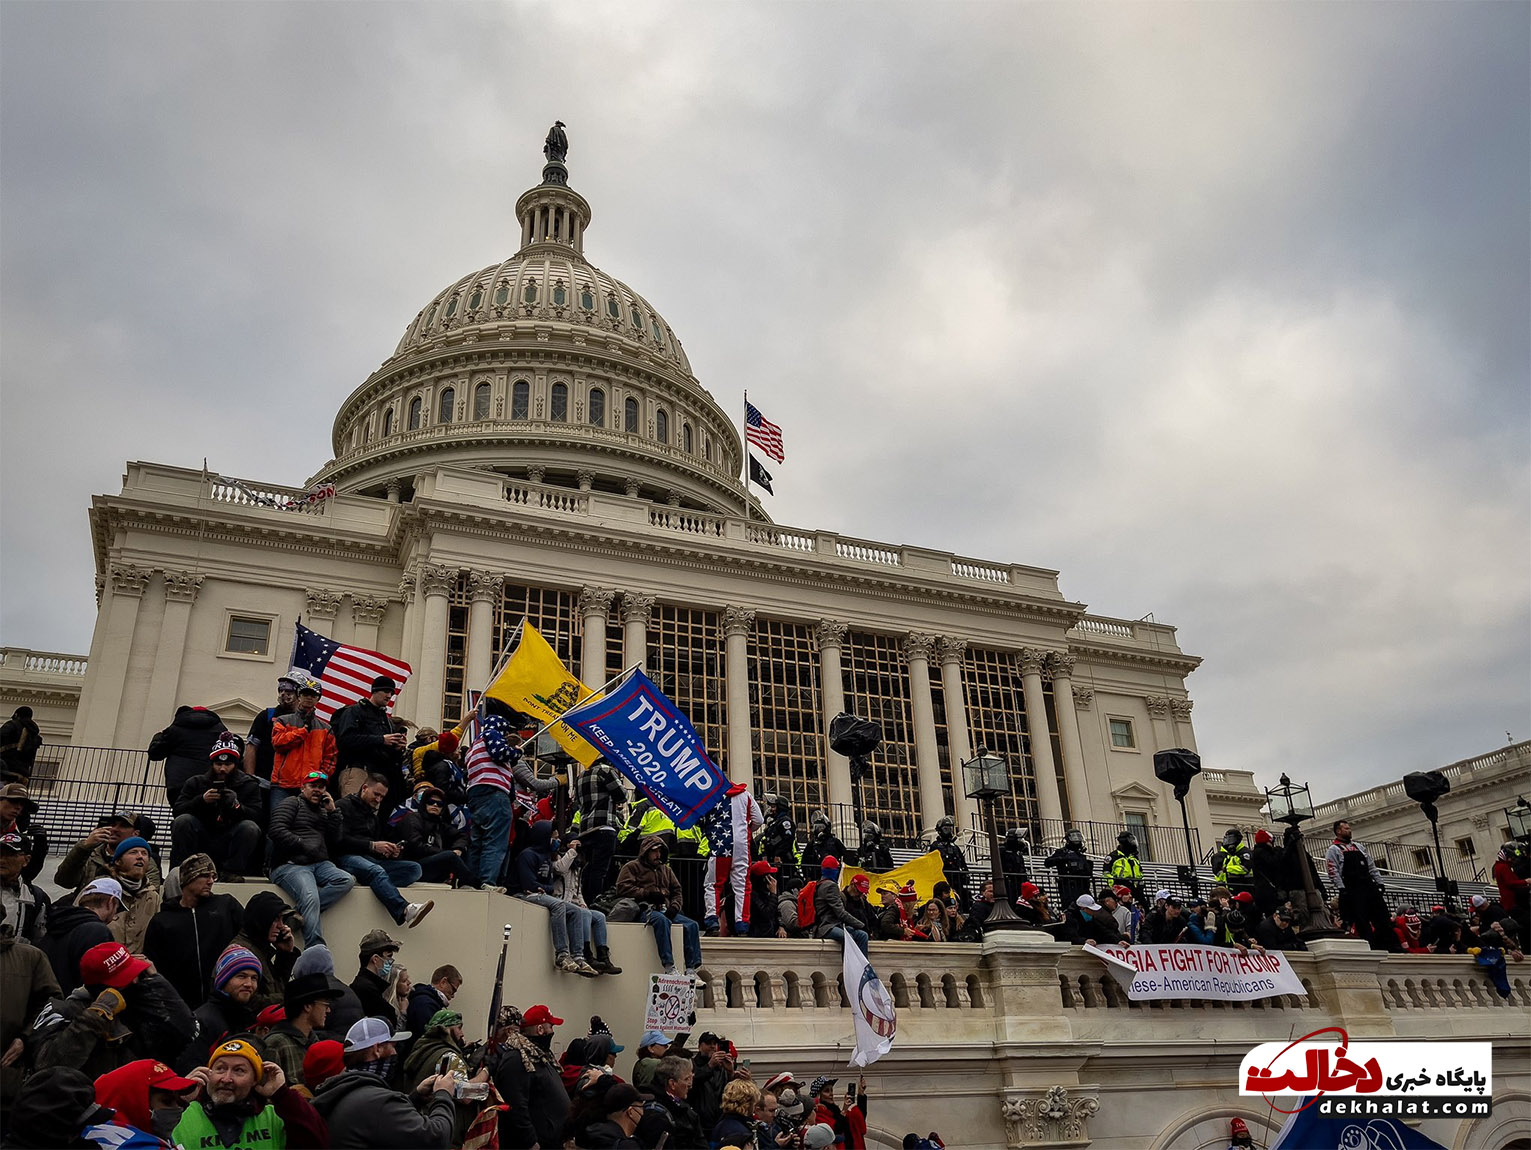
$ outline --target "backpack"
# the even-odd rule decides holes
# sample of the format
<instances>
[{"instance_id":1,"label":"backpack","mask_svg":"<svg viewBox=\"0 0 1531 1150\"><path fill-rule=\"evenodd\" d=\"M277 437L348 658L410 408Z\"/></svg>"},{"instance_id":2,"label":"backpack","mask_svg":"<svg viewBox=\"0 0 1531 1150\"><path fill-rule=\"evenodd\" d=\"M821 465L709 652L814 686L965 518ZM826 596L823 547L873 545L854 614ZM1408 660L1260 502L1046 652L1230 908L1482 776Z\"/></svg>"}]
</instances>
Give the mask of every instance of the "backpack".
<instances>
[{"instance_id":1,"label":"backpack","mask_svg":"<svg viewBox=\"0 0 1531 1150\"><path fill-rule=\"evenodd\" d=\"M797 897L797 924L800 929L805 929L814 925L815 917L814 897L819 880L814 880L804 884Z\"/></svg>"}]
</instances>

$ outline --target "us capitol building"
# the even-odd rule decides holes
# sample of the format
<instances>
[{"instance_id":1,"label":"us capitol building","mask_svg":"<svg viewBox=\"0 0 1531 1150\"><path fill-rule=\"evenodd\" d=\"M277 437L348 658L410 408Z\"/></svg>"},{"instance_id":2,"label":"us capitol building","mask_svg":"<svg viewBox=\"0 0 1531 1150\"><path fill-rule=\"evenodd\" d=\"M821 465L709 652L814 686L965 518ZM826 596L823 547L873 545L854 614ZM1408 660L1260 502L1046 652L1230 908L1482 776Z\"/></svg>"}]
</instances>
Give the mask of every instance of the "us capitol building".
<instances>
[{"instance_id":1,"label":"us capitol building","mask_svg":"<svg viewBox=\"0 0 1531 1150\"><path fill-rule=\"evenodd\" d=\"M33 706L48 744L38 766L60 746L142 749L182 703L211 707L238 731L272 701L298 619L333 638L401 656L416 669L396 712L431 727L457 719L524 616L592 686L637 662L686 711L730 777L789 796L798 814L831 806L843 823L853 798L848 762L826 748L827 721L844 709L881 723L886 741L862 790L868 816L907 843L949 812L971 827L959 766L982 745L1008 759L1015 788L1000 817L1049 843L1067 822L1179 828L1177 804L1151 770L1155 749L1196 746L1185 679L1199 665L1165 624L1096 616L1063 594L1055 571L773 523L743 486L744 445L728 413L698 381L673 327L643 296L585 259L591 205L568 185L562 150L551 141L542 182L518 198L519 250L446 286L409 321L393 354L343 401L333 424L333 455L302 488L130 462L120 493L96 497L90 512L100 605L89 657L6 649L6 697ZM1250 1003L1128 1002L1097 958L1024 930L990 935L980 944L875 942L870 954L899 1011L895 1047L871 1069L870 1146L897 1147L907 1131L939 1131L953 1148L1096 1147L1112 1150L1223 1150L1235 1116L1266 1146L1281 1118L1236 1090L1240 1057L1253 1046L1340 1024L1355 1038L1456 1038L1495 1042L1493 1116L1427 1121L1422 1128L1454 1150L1521 1148L1531 1111L1524 1019L1531 992L1519 967L1506 1003L1467 958L1376 954L1355 940L1325 939L1290 959L1306 993ZM836 945L812 940L707 939L695 1028L725 1034L753 1059L757 1082L781 1069L846 1078L851 1019ZM404 956L417 972L450 960L468 972L457 1006L471 1019L484 1018L506 921L517 1004L544 1002L570 1021L598 1012L629 1045L640 1030L654 945L643 926L614 924L610 941L623 976L584 981L552 973L546 912L501 894L440 890L430 929L411 933ZM1191 790L1191 817L1206 847L1227 826L1255 823L1263 798L1247 772L1210 767ZM373 898L347 897L325 914L337 957L385 917ZM319 483L338 493L304 511L279 509Z\"/></svg>"}]
</instances>

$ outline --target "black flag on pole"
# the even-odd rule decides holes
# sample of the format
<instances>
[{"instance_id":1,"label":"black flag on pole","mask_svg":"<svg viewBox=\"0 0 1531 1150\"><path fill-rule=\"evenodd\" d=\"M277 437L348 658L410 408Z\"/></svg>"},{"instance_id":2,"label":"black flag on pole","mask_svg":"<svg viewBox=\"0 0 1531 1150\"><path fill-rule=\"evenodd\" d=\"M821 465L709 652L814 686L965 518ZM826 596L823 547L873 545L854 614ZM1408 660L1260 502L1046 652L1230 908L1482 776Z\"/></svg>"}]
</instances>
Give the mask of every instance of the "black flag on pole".
<instances>
[{"instance_id":1,"label":"black flag on pole","mask_svg":"<svg viewBox=\"0 0 1531 1150\"><path fill-rule=\"evenodd\" d=\"M771 474L757 461L753 455L748 455L750 482L763 488L766 492L774 495Z\"/></svg>"}]
</instances>

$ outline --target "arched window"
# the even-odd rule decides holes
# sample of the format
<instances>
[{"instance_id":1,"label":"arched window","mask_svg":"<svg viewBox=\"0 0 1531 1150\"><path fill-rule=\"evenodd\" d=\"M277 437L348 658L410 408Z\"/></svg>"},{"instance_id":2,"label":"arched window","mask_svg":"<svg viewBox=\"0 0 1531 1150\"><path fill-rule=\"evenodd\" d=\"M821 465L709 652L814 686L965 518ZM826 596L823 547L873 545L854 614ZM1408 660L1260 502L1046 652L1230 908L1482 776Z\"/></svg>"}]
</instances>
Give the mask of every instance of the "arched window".
<instances>
[{"instance_id":1,"label":"arched window","mask_svg":"<svg viewBox=\"0 0 1531 1150\"><path fill-rule=\"evenodd\" d=\"M422 424L423 405L421 397L416 397L409 403L408 416L408 430L419 430Z\"/></svg>"},{"instance_id":2,"label":"arched window","mask_svg":"<svg viewBox=\"0 0 1531 1150\"><path fill-rule=\"evenodd\" d=\"M588 402L588 421L592 426L604 427L606 415L606 394L602 388L592 388L589 393Z\"/></svg>"},{"instance_id":3,"label":"arched window","mask_svg":"<svg viewBox=\"0 0 1531 1150\"><path fill-rule=\"evenodd\" d=\"M662 345L663 341L660 327L656 318L651 321L652 333L656 343Z\"/></svg>"},{"instance_id":4,"label":"arched window","mask_svg":"<svg viewBox=\"0 0 1531 1150\"><path fill-rule=\"evenodd\" d=\"M437 304L432 304L426 317L424 327L429 328L434 322L437 312Z\"/></svg>"},{"instance_id":5,"label":"arched window","mask_svg":"<svg viewBox=\"0 0 1531 1150\"><path fill-rule=\"evenodd\" d=\"M636 398L629 397L624 402L624 431L631 433L639 432L639 404Z\"/></svg>"},{"instance_id":6,"label":"arched window","mask_svg":"<svg viewBox=\"0 0 1531 1150\"><path fill-rule=\"evenodd\" d=\"M566 290L563 284L560 282L555 284L553 291L553 302L557 307L561 307L565 306L567 298Z\"/></svg>"},{"instance_id":7,"label":"arched window","mask_svg":"<svg viewBox=\"0 0 1531 1150\"><path fill-rule=\"evenodd\" d=\"M684 451L689 454L694 452L693 430L689 423L683 423L682 428L682 444Z\"/></svg>"},{"instance_id":8,"label":"arched window","mask_svg":"<svg viewBox=\"0 0 1531 1150\"><path fill-rule=\"evenodd\" d=\"M609 295L607 302L607 313L613 319L619 318L620 314L620 309L618 301L614 295Z\"/></svg>"},{"instance_id":9,"label":"arched window","mask_svg":"<svg viewBox=\"0 0 1531 1150\"><path fill-rule=\"evenodd\" d=\"M568 385L560 382L552 385L550 396L550 418L555 421L565 421L568 417Z\"/></svg>"},{"instance_id":10,"label":"arched window","mask_svg":"<svg viewBox=\"0 0 1531 1150\"><path fill-rule=\"evenodd\" d=\"M393 434L394 426L394 410L390 407L384 411L382 433L385 438Z\"/></svg>"},{"instance_id":11,"label":"arched window","mask_svg":"<svg viewBox=\"0 0 1531 1150\"><path fill-rule=\"evenodd\" d=\"M458 296L454 295L449 301L445 313L445 318L451 318L455 316L458 308Z\"/></svg>"},{"instance_id":12,"label":"arched window","mask_svg":"<svg viewBox=\"0 0 1531 1150\"><path fill-rule=\"evenodd\" d=\"M665 410L661 408L656 411L656 438L661 443L668 443L668 427L669 423L668 416Z\"/></svg>"},{"instance_id":13,"label":"arched window","mask_svg":"<svg viewBox=\"0 0 1531 1150\"><path fill-rule=\"evenodd\" d=\"M580 299L580 305L583 310L588 311L593 311L595 307L595 297L592 291L588 287L584 287L581 292Z\"/></svg>"},{"instance_id":14,"label":"arched window","mask_svg":"<svg viewBox=\"0 0 1531 1150\"><path fill-rule=\"evenodd\" d=\"M525 304L536 304L538 296L538 287L535 280L529 280L524 287L523 296Z\"/></svg>"},{"instance_id":15,"label":"arched window","mask_svg":"<svg viewBox=\"0 0 1531 1150\"><path fill-rule=\"evenodd\" d=\"M631 315L632 325L641 332L642 328L642 315L635 304L631 310Z\"/></svg>"},{"instance_id":16,"label":"arched window","mask_svg":"<svg viewBox=\"0 0 1531 1150\"><path fill-rule=\"evenodd\" d=\"M453 417L455 402L455 389L448 387L442 390L439 396L437 420L440 424L450 423Z\"/></svg>"},{"instance_id":17,"label":"arched window","mask_svg":"<svg viewBox=\"0 0 1531 1150\"><path fill-rule=\"evenodd\" d=\"M491 395L491 385L487 382L481 382L476 385L474 393L473 414L474 419L487 419L490 413Z\"/></svg>"},{"instance_id":18,"label":"arched window","mask_svg":"<svg viewBox=\"0 0 1531 1150\"><path fill-rule=\"evenodd\" d=\"M372 437L372 426L369 420L364 427L363 442L369 444L370 444Z\"/></svg>"},{"instance_id":19,"label":"arched window","mask_svg":"<svg viewBox=\"0 0 1531 1150\"><path fill-rule=\"evenodd\" d=\"M470 311L477 311L483 302L483 292L481 287L476 287L470 296L468 303L468 307Z\"/></svg>"},{"instance_id":20,"label":"arched window","mask_svg":"<svg viewBox=\"0 0 1531 1150\"><path fill-rule=\"evenodd\" d=\"M713 462L713 447L710 435L704 438L704 456L709 462Z\"/></svg>"},{"instance_id":21,"label":"arched window","mask_svg":"<svg viewBox=\"0 0 1531 1150\"><path fill-rule=\"evenodd\" d=\"M507 303L509 294L509 282L501 281L495 292L494 299L494 303L499 306L503 306Z\"/></svg>"},{"instance_id":22,"label":"arched window","mask_svg":"<svg viewBox=\"0 0 1531 1150\"><path fill-rule=\"evenodd\" d=\"M512 391L511 418L521 420L529 419L529 383L524 380L518 380L513 384Z\"/></svg>"}]
</instances>

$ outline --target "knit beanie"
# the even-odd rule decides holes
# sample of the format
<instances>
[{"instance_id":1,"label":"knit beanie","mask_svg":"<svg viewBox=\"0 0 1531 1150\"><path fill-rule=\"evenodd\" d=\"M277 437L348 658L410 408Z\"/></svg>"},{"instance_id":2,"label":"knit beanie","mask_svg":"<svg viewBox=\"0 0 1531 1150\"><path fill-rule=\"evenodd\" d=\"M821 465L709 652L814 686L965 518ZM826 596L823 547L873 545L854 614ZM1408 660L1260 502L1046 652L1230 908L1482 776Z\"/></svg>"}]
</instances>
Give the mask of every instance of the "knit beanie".
<instances>
[{"instance_id":1,"label":"knit beanie","mask_svg":"<svg viewBox=\"0 0 1531 1150\"><path fill-rule=\"evenodd\" d=\"M295 961L291 974L292 979L315 973L333 974L335 968L333 957L326 944L320 943L304 949Z\"/></svg>"},{"instance_id":2,"label":"knit beanie","mask_svg":"<svg viewBox=\"0 0 1531 1150\"><path fill-rule=\"evenodd\" d=\"M462 1025L464 1020L462 1014L449 1009L442 1009L433 1014L429 1020L426 1027L427 1031L435 1029Z\"/></svg>"},{"instance_id":3,"label":"knit beanie","mask_svg":"<svg viewBox=\"0 0 1531 1150\"><path fill-rule=\"evenodd\" d=\"M344 1072L344 1045L339 1041L326 1039L313 1043L305 1053L303 1061L303 1083L311 1090L315 1090L326 1081Z\"/></svg>"},{"instance_id":4,"label":"knit beanie","mask_svg":"<svg viewBox=\"0 0 1531 1150\"><path fill-rule=\"evenodd\" d=\"M141 848L148 850L151 844L139 836L130 836L118 844L114 850L112 857L113 862L120 860L123 855L132 849Z\"/></svg>"},{"instance_id":5,"label":"knit beanie","mask_svg":"<svg viewBox=\"0 0 1531 1150\"><path fill-rule=\"evenodd\" d=\"M264 971L258 956L243 947L230 946L221 953L215 962L212 974L212 981L215 989L222 990L230 979L236 974L242 971L252 971L259 977Z\"/></svg>"}]
</instances>

